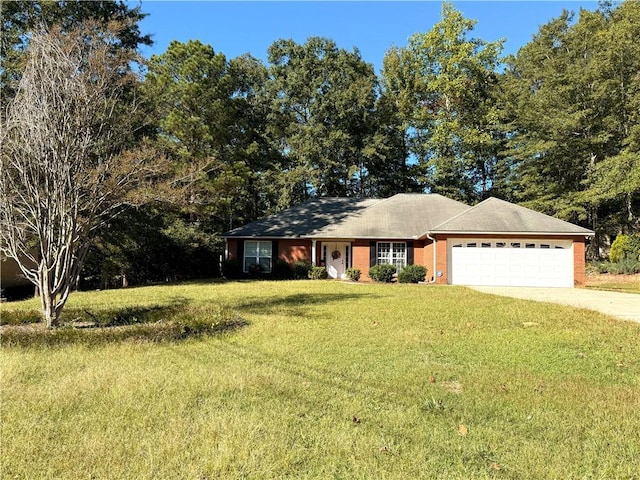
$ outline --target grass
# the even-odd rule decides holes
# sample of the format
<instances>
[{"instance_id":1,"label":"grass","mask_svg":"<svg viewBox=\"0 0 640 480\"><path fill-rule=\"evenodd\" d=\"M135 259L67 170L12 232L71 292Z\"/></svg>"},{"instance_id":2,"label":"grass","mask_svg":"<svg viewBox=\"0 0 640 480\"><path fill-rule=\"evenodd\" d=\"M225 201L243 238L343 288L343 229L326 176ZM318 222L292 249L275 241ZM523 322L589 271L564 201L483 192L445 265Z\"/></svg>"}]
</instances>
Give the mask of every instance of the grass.
<instances>
[{"instance_id":1,"label":"grass","mask_svg":"<svg viewBox=\"0 0 640 480\"><path fill-rule=\"evenodd\" d=\"M592 273L587 276L586 288L601 290L640 294L640 274L633 275L611 274L600 274Z\"/></svg>"},{"instance_id":2,"label":"grass","mask_svg":"<svg viewBox=\"0 0 640 480\"><path fill-rule=\"evenodd\" d=\"M584 310L486 295L463 288L408 285L365 285L323 281L204 283L73 294L68 308L92 311L137 308L162 308L178 303L196 310L217 307L247 321L245 327L178 342L128 341L31 347L4 347L1 352L1 478L198 478L343 478L347 479L468 478L544 479L549 478L637 479L640 465L640 325ZM31 301L2 305L3 313L36 308Z\"/></svg>"}]
</instances>

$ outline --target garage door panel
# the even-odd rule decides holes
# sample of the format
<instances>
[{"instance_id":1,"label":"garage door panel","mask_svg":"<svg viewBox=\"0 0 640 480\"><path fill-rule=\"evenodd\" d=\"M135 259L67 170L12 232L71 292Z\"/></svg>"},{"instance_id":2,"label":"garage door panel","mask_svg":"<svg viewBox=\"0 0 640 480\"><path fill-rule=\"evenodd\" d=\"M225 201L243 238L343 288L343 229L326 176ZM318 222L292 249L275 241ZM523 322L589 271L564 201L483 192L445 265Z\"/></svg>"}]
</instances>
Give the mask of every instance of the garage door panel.
<instances>
[{"instance_id":1,"label":"garage door panel","mask_svg":"<svg viewBox=\"0 0 640 480\"><path fill-rule=\"evenodd\" d=\"M540 242L515 239L507 241L501 240L491 242L492 248L450 247L450 280L451 284L508 286L573 287L573 248L539 248ZM497 242L509 245L520 244L522 248L496 247ZM535 244L536 248L523 248L527 244ZM473 243L475 240L464 240L461 244Z\"/></svg>"}]
</instances>

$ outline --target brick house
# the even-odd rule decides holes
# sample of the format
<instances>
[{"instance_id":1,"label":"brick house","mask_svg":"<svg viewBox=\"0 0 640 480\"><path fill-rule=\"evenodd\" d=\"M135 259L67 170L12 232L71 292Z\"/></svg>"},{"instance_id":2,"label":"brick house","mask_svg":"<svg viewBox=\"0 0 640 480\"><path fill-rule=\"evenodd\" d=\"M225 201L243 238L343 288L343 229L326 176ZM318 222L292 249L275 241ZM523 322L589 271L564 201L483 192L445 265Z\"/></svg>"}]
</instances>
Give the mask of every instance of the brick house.
<instances>
[{"instance_id":1,"label":"brick house","mask_svg":"<svg viewBox=\"0 0 640 480\"><path fill-rule=\"evenodd\" d=\"M585 240L594 233L590 230L496 198L490 198L472 207L436 194L398 194L386 199L322 198L313 199L278 213L224 233L226 244L225 259L238 259L246 273L252 264L261 265L264 271L270 272L278 258L287 262L302 261L326 266L330 278L344 278L348 267L360 268L365 280L371 266L381 263L395 264L399 269L412 263L427 267L427 281L440 284L571 287L585 282Z\"/></svg>"}]
</instances>

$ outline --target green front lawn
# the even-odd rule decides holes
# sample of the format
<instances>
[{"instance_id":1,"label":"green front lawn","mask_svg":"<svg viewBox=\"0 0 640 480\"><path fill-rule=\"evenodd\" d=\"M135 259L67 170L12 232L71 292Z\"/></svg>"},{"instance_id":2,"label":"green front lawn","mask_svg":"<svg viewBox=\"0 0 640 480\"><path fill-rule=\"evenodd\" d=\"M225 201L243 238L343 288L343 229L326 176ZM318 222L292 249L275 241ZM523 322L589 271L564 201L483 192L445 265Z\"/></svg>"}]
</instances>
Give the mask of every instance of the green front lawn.
<instances>
[{"instance_id":1,"label":"green front lawn","mask_svg":"<svg viewBox=\"0 0 640 480\"><path fill-rule=\"evenodd\" d=\"M1 353L1 478L215 479L220 478L333 478L356 479L478 478L544 479L549 478L638 478L640 460L640 325L584 310L485 295L465 288L409 285L366 285L324 281L204 283L73 294L68 308L98 314L100 310L168 307L182 304L204 316L218 307L231 310L247 324L207 336L172 342L123 341L26 348L3 347ZM35 307L31 302L1 305L4 312Z\"/></svg>"}]
</instances>

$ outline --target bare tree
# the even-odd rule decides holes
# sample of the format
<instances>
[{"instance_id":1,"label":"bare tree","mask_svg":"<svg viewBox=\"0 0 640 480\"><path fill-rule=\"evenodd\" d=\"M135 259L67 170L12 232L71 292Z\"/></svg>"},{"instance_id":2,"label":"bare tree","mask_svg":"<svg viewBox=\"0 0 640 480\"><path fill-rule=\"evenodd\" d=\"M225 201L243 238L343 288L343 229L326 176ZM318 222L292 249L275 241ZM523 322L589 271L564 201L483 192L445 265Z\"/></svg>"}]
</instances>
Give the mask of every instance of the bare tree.
<instances>
[{"instance_id":1,"label":"bare tree","mask_svg":"<svg viewBox=\"0 0 640 480\"><path fill-rule=\"evenodd\" d=\"M24 276L36 286L40 295L43 318L48 328L57 326L61 312L76 281L96 229L119 213L126 204L139 200L135 193L152 174L157 163L149 149L125 150L132 137L129 117L135 108L133 96L138 79L130 67L136 60L132 51L114 48L118 24L107 28L88 23L76 30L64 32L55 28L34 33L30 40L23 74L17 94L5 112L0 137L2 147L0 169L0 253L17 261Z\"/></svg>"}]
</instances>

